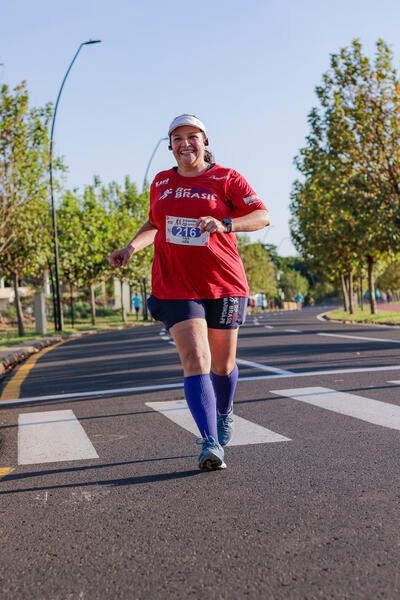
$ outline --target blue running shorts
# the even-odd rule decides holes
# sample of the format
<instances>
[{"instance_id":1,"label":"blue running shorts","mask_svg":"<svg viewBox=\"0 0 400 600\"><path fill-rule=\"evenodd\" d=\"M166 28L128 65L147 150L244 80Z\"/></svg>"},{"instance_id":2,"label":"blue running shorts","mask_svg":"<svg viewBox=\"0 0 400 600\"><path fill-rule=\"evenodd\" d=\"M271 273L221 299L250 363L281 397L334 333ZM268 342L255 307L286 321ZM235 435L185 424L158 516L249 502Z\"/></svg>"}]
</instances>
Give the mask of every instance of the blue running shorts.
<instances>
[{"instance_id":1,"label":"blue running shorts","mask_svg":"<svg viewBox=\"0 0 400 600\"><path fill-rule=\"evenodd\" d=\"M148 308L152 317L156 320L163 322L166 329L168 329L177 323L186 320L194 318L202 318L206 320L208 328L221 329L236 329L245 322L247 303L247 297L230 297L214 299L190 300L166 300L150 295L147 301Z\"/></svg>"}]
</instances>

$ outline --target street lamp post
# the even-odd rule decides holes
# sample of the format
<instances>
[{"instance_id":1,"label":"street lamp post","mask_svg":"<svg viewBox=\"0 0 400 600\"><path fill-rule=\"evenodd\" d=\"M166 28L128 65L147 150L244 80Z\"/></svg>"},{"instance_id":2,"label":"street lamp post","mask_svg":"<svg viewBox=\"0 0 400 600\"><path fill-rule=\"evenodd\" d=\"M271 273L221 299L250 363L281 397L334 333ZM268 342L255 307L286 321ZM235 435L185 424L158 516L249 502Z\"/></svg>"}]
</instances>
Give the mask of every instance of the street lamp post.
<instances>
[{"instance_id":1,"label":"street lamp post","mask_svg":"<svg viewBox=\"0 0 400 600\"><path fill-rule=\"evenodd\" d=\"M149 160L144 177L143 186L143 191L142 189L143 193L146 187L147 179L148 172L152 161L161 142L170 139L167 137L162 137L157 143Z\"/></svg>"},{"instance_id":2,"label":"street lamp post","mask_svg":"<svg viewBox=\"0 0 400 600\"><path fill-rule=\"evenodd\" d=\"M65 82L72 67L81 49L85 45L95 44L101 42L101 40L91 40L81 43L65 75L60 88L57 98L53 115L50 138L49 161L49 171L50 185L51 203L53 230L54 261L55 271L55 290L56 302L53 301L54 307L56 308L54 318L55 330L62 331L62 313L60 287L59 268L58 246L57 235L56 213L53 192L52 153L53 155L53 138L54 128L57 110L60 98Z\"/></svg>"}]
</instances>

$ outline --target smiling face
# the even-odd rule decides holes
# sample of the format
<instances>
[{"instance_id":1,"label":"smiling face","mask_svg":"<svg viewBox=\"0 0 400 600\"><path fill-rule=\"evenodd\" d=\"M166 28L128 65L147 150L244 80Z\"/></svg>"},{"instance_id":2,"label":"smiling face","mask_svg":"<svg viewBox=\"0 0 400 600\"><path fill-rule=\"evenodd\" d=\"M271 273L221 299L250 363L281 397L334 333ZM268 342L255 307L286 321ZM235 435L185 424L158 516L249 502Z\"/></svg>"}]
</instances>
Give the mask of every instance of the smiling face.
<instances>
[{"instance_id":1,"label":"smiling face","mask_svg":"<svg viewBox=\"0 0 400 600\"><path fill-rule=\"evenodd\" d=\"M171 135L171 145L174 156L178 164L178 169L185 171L201 171L208 167L204 159L205 147L205 141L203 132L199 129L193 126L187 125L176 128Z\"/></svg>"}]
</instances>

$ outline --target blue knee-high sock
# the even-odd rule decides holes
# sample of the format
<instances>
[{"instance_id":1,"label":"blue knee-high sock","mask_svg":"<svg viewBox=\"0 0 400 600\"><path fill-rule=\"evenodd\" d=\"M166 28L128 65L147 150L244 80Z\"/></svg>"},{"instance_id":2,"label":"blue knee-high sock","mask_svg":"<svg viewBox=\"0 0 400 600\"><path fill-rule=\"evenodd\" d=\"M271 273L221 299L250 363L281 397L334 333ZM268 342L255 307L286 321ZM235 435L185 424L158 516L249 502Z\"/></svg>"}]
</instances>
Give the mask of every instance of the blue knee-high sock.
<instances>
[{"instance_id":1,"label":"blue knee-high sock","mask_svg":"<svg viewBox=\"0 0 400 600\"><path fill-rule=\"evenodd\" d=\"M190 376L184 378L184 390L188 406L195 421L202 437L210 435L218 442L218 438L216 420L216 402L213 388L209 374Z\"/></svg>"},{"instance_id":2,"label":"blue knee-high sock","mask_svg":"<svg viewBox=\"0 0 400 600\"><path fill-rule=\"evenodd\" d=\"M216 397L218 412L226 414L231 410L235 391L238 379L238 368L236 364L235 367L229 375L223 376L217 375L211 371L210 376Z\"/></svg>"}]
</instances>

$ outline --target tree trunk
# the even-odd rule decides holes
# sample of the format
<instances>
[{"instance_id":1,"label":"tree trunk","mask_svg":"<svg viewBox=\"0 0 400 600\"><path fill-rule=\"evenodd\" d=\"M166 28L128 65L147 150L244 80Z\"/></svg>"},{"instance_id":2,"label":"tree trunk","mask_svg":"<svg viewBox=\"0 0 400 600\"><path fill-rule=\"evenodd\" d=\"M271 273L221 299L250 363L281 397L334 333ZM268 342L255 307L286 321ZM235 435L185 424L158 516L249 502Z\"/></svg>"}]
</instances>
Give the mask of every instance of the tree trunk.
<instances>
[{"instance_id":1,"label":"tree trunk","mask_svg":"<svg viewBox=\"0 0 400 600\"><path fill-rule=\"evenodd\" d=\"M367 257L368 263L368 277L369 295L369 299L371 314L377 314L377 310L375 294L374 270L374 266L376 261L373 257L369 256Z\"/></svg>"},{"instance_id":2,"label":"tree trunk","mask_svg":"<svg viewBox=\"0 0 400 600\"><path fill-rule=\"evenodd\" d=\"M101 289L102 303L104 307L107 307L107 294L106 283L107 282L103 281L101 283Z\"/></svg>"},{"instance_id":3,"label":"tree trunk","mask_svg":"<svg viewBox=\"0 0 400 600\"><path fill-rule=\"evenodd\" d=\"M13 279L13 284L15 296L15 302L18 324L18 335L22 338L25 334L22 309L20 299L18 292L18 277L17 273L13 273L12 277Z\"/></svg>"},{"instance_id":4,"label":"tree trunk","mask_svg":"<svg viewBox=\"0 0 400 600\"><path fill-rule=\"evenodd\" d=\"M71 326L74 327L74 311L73 292L73 286L71 282L70 285L70 301L71 319Z\"/></svg>"},{"instance_id":5,"label":"tree trunk","mask_svg":"<svg viewBox=\"0 0 400 600\"><path fill-rule=\"evenodd\" d=\"M363 310L363 304L364 300L363 295L363 284L362 277L360 276L358 285L359 295L359 303L361 310L362 312Z\"/></svg>"},{"instance_id":6,"label":"tree trunk","mask_svg":"<svg viewBox=\"0 0 400 600\"><path fill-rule=\"evenodd\" d=\"M120 280L121 292L121 307L122 321L125 323L127 321L126 310L124 303L123 290L123 280Z\"/></svg>"},{"instance_id":7,"label":"tree trunk","mask_svg":"<svg viewBox=\"0 0 400 600\"><path fill-rule=\"evenodd\" d=\"M353 272L350 270L348 273L348 285L349 305L349 310L350 314L354 314L354 297L353 276Z\"/></svg>"},{"instance_id":8,"label":"tree trunk","mask_svg":"<svg viewBox=\"0 0 400 600\"><path fill-rule=\"evenodd\" d=\"M344 302L344 310L349 313L349 302L346 281L345 277L343 273L340 274L340 279L341 283L343 296Z\"/></svg>"},{"instance_id":9,"label":"tree trunk","mask_svg":"<svg viewBox=\"0 0 400 600\"><path fill-rule=\"evenodd\" d=\"M96 325L96 317L95 296L95 288L94 284L90 284L90 301L91 321L92 325Z\"/></svg>"}]
</instances>

